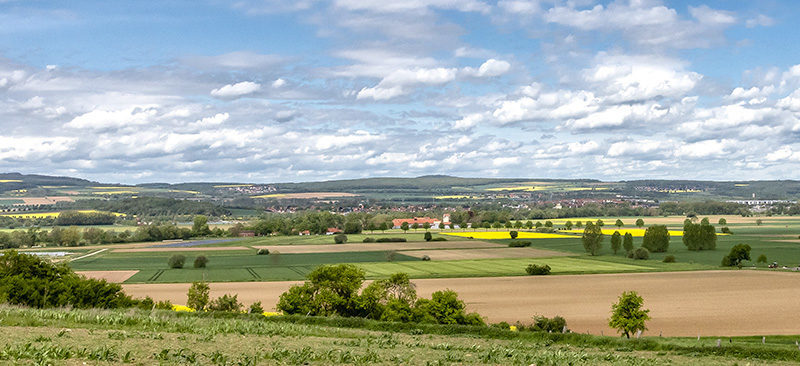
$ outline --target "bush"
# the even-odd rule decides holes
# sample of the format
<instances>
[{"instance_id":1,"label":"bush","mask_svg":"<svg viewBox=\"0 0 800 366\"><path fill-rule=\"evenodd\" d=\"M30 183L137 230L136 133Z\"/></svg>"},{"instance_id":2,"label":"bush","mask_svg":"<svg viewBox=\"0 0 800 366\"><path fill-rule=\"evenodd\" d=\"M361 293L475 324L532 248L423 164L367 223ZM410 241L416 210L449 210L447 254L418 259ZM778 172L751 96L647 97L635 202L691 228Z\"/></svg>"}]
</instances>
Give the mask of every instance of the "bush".
<instances>
[{"instance_id":1,"label":"bush","mask_svg":"<svg viewBox=\"0 0 800 366\"><path fill-rule=\"evenodd\" d=\"M334 240L335 244L343 244L347 242L347 236L344 234L337 234L334 236Z\"/></svg>"},{"instance_id":2,"label":"bush","mask_svg":"<svg viewBox=\"0 0 800 366\"><path fill-rule=\"evenodd\" d=\"M556 316L552 318L548 318L543 316L534 316L534 323L531 330L536 331L549 332L558 333L562 333L566 326L566 320L560 316Z\"/></svg>"},{"instance_id":3,"label":"bush","mask_svg":"<svg viewBox=\"0 0 800 366\"><path fill-rule=\"evenodd\" d=\"M551 269L549 265L543 265L529 264L526 269L526 272L530 275L549 275L551 271Z\"/></svg>"},{"instance_id":4,"label":"bush","mask_svg":"<svg viewBox=\"0 0 800 366\"><path fill-rule=\"evenodd\" d=\"M377 239L376 238L375 242L407 242L407 239L405 238L391 237L382 237Z\"/></svg>"},{"instance_id":5,"label":"bush","mask_svg":"<svg viewBox=\"0 0 800 366\"><path fill-rule=\"evenodd\" d=\"M423 255L421 259L423 261L429 261L432 259L427 255Z\"/></svg>"},{"instance_id":6,"label":"bush","mask_svg":"<svg viewBox=\"0 0 800 366\"><path fill-rule=\"evenodd\" d=\"M722 227L721 230L722 233L729 234L733 234L731 230L727 227Z\"/></svg>"},{"instance_id":7,"label":"bush","mask_svg":"<svg viewBox=\"0 0 800 366\"><path fill-rule=\"evenodd\" d=\"M641 260L645 260L649 258L649 250L643 247L641 247L636 249L629 254L629 257L634 259Z\"/></svg>"},{"instance_id":8,"label":"bush","mask_svg":"<svg viewBox=\"0 0 800 366\"><path fill-rule=\"evenodd\" d=\"M241 312L242 304L238 300L238 295L230 295L226 294L214 300L209 304L209 310L213 311L232 312Z\"/></svg>"},{"instance_id":9,"label":"bush","mask_svg":"<svg viewBox=\"0 0 800 366\"><path fill-rule=\"evenodd\" d=\"M194 261L193 266L195 268L205 268L208 261L207 257L206 257L202 255L197 257L196 258Z\"/></svg>"},{"instance_id":10,"label":"bush","mask_svg":"<svg viewBox=\"0 0 800 366\"><path fill-rule=\"evenodd\" d=\"M374 243L376 240L374 238L370 237L367 237L362 240L363 243Z\"/></svg>"},{"instance_id":11,"label":"bush","mask_svg":"<svg viewBox=\"0 0 800 366\"><path fill-rule=\"evenodd\" d=\"M258 255L267 255L271 252L269 250L265 248L260 248L262 249L258 249L257 254Z\"/></svg>"},{"instance_id":12,"label":"bush","mask_svg":"<svg viewBox=\"0 0 800 366\"><path fill-rule=\"evenodd\" d=\"M259 301L250 305L248 312L252 314L262 314L264 311L261 301Z\"/></svg>"},{"instance_id":13,"label":"bush","mask_svg":"<svg viewBox=\"0 0 800 366\"><path fill-rule=\"evenodd\" d=\"M210 288L207 282L193 282L187 294L187 306L198 311L201 311L205 310L209 302L209 294Z\"/></svg>"},{"instance_id":14,"label":"bush","mask_svg":"<svg viewBox=\"0 0 800 366\"><path fill-rule=\"evenodd\" d=\"M432 241L447 241L447 238L441 237L435 237L430 240Z\"/></svg>"},{"instance_id":15,"label":"bush","mask_svg":"<svg viewBox=\"0 0 800 366\"><path fill-rule=\"evenodd\" d=\"M674 255L668 255L664 257L663 262L666 263L672 263L676 262L676 259Z\"/></svg>"},{"instance_id":16,"label":"bush","mask_svg":"<svg viewBox=\"0 0 800 366\"><path fill-rule=\"evenodd\" d=\"M183 255L177 254L172 256L168 259L168 264L170 268L177 269L183 268L185 262L185 258Z\"/></svg>"},{"instance_id":17,"label":"bush","mask_svg":"<svg viewBox=\"0 0 800 366\"><path fill-rule=\"evenodd\" d=\"M746 244L737 244L731 248L730 253L723 258L722 262L722 266L737 266L741 268L743 260L750 260L750 255L751 247Z\"/></svg>"},{"instance_id":18,"label":"bush","mask_svg":"<svg viewBox=\"0 0 800 366\"><path fill-rule=\"evenodd\" d=\"M531 241L512 241L507 245L510 247L528 247L531 245Z\"/></svg>"},{"instance_id":19,"label":"bush","mask_svg":"<svg viewBox=\"0 0 800 366\"><path fill-rule=\"evenodd\" d=\"M158 302L154 304L155 309L168 310L172 310L173 306L173 304L168 300L164 300Z\"/></svg>"},{"instance_id":20,"label":"bush","mask_svg":"<svg viewBox=\"0 0 800 366\"><path fill-rule=\"evenodd\" d=\"M53 263L33 255L21 254L15 251L3 252L0 262L0 302L15 305L21 305L38 308L57 307L89 308L117 308L135 306L144 300L134 300L124 294L119 284L111 284L104 280L88 279L78 275L65 263Z\"/></svg>"},{"instance_id":21,"label":"bush","mask_svg":"<svg viewBox=\"0 0 800 366\"><path fill-rule=\"evenodd\" d=\"M511 239L516 239L518 236L518 232L516 231L511 231L509 232Z\"/></svg>"},{"instance_id":22,"label":"bush","mask_svg":"<svg viewBox=\"0 0 800 366\"><path fill-rule=\"evenodd\" d=\"M757 258L757 262L759 263L763 263L765 264L769 261L768 260L766 256L767 255L762 254Z\"/></svg>"},{"instance_id":23,"label":"bush","mask_svg":"<svg viewBox=\"0 0 800 366\"><path fill-rule=\"evenodd\" d=\"M432 234L428 231L426 231L424 235L424 240L427 241L431 241L432 239Z\"/></svg>"}]
</instances>

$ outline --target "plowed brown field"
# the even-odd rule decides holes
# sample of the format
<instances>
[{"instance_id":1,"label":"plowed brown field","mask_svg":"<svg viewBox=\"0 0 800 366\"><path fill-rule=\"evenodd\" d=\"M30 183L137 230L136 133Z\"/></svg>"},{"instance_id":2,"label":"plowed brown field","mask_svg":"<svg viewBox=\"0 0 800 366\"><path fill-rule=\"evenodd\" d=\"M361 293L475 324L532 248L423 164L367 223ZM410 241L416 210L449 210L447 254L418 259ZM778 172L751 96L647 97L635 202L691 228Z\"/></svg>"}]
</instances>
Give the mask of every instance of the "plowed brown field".
<instances>
[{"instance_id":1,"label":"plowed brown field","mask_svg":"<svg viewBox=\"0 0 800 366\"><path fill-rule=\"evenodd\" d=\"M623 291L634 290L642 295L653 319L648 324L649 329L644 335L685 336L713 336L799 334L800 320L796 312L800 304L800 273L736 270L725 271L618 274L522 277L435 279L414 280L420 295L428 297L434 291L447 288L455 290L466 303L470 311L477 311L489 321L528 322L533 315L564 316L572 330L581 332L613 334L607 324L611 305ZM216 297L225 293L238 294L241 301L247 304L261 300L267 308L276 303L280 294L297 282L250 282L246 283L211 283L211 296ZM157 300L168 299L176 303L184 304L189 284L132 284L123 286L128 293L138 297L150 296Z\"/></svg>"}]
</instances>

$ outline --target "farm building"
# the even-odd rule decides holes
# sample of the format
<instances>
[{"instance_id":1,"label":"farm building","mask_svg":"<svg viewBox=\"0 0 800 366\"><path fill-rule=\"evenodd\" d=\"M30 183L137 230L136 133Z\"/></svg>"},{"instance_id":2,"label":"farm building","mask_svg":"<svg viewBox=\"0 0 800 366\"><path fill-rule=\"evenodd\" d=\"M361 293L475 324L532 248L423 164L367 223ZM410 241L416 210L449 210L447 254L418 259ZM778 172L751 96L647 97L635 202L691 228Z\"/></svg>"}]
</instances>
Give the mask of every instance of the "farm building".
<instances>
[{"instance_id":1,"label":"farm building","mask_svg":"<svg viewBox=\"0 0 800 366\"><path fill-rule=\"evenodd\" d=\"M326 232L326 235L331 235L335 234L340 233L343 231L337 228L333 227L334 228L328 228Z\"/></svg>"}]
</instances>

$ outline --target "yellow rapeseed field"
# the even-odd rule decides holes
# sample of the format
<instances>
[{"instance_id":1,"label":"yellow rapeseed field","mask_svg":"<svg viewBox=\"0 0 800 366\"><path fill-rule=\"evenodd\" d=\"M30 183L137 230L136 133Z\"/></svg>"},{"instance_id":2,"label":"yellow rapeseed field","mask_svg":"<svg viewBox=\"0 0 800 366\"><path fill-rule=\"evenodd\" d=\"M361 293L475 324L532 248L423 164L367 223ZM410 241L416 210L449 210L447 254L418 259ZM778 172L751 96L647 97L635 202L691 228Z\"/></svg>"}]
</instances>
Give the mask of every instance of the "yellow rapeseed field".
<instances>
[{"instance_id":1,"label":"yellow rapeseed field","mask_svg":"<svg viewBox=\"0 0 800 366\"><path fill-rule=\"evenodd\" d=\"M605 235L613 235L614 231L619 231L621 235L625 235L626 233L630 233L634 237L643 237L646 229L620 229L612 228L610 229L602 229L602 233ZM569 233L573 233L582 234L584 231L584 229L574 229L570 230L561 230L558 232ZM670 236L683 236L683 231L669 230Z\"/></svg>"},{"instance_id":2,"label":"yellow rapeseed field","mask_svg":"<svg viewBox=\"0 0 800 366\"><path fill-rule=\"evenodd\" d=\"M252 196L251 198L257 199L262 198L260 199L269 198L273 198L284 197L287 195L285 194L268 194L264 195Z\"/></svg>"},{"instance_id":3,"label":"yellow rapeseed field","mask_svg":"<svg viewBox=\"0 0 800 366\"><path fill-rule=\"evenodd\" d=\"M7 180L0 180L0 183L12 183L23 182L20 180L9 179Z\"/></svg>"},{"instance_id":4,"label":"yellow rapeseed field","mask_svg":"<svg viewBox=\"0 0 800 366\"><path fill-rule=\"evenodd\" d=\"M447 235L463 237L469 238L489 240L510 239L509 231L487 231L485 232L465 232L443 233ZM518 231L517 239L538 239L561 238L577 238L573 235L569 235L550 233L529 232L523 231Z\"/></svg>"}]
</instances>

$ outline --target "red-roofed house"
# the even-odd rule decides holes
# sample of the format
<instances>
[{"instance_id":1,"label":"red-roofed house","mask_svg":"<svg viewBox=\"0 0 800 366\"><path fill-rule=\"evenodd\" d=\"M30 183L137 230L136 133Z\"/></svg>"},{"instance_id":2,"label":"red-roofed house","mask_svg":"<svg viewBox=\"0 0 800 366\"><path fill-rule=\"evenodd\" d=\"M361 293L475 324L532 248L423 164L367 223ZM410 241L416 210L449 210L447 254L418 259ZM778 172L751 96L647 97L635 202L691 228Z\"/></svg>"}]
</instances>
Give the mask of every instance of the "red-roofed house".
<instances>
[{"instance_id":1,"label":"red-roofed house","mask_svg":"<svg viewBox=\"0 0 800 366\"><path fill-rule=\"evenodd\" d=\"M334 228L328 228L326 234L327 235L331 235L335 234L340 233L343 231L337 228L333 227Z\"/></svg>"}]
</instances>

